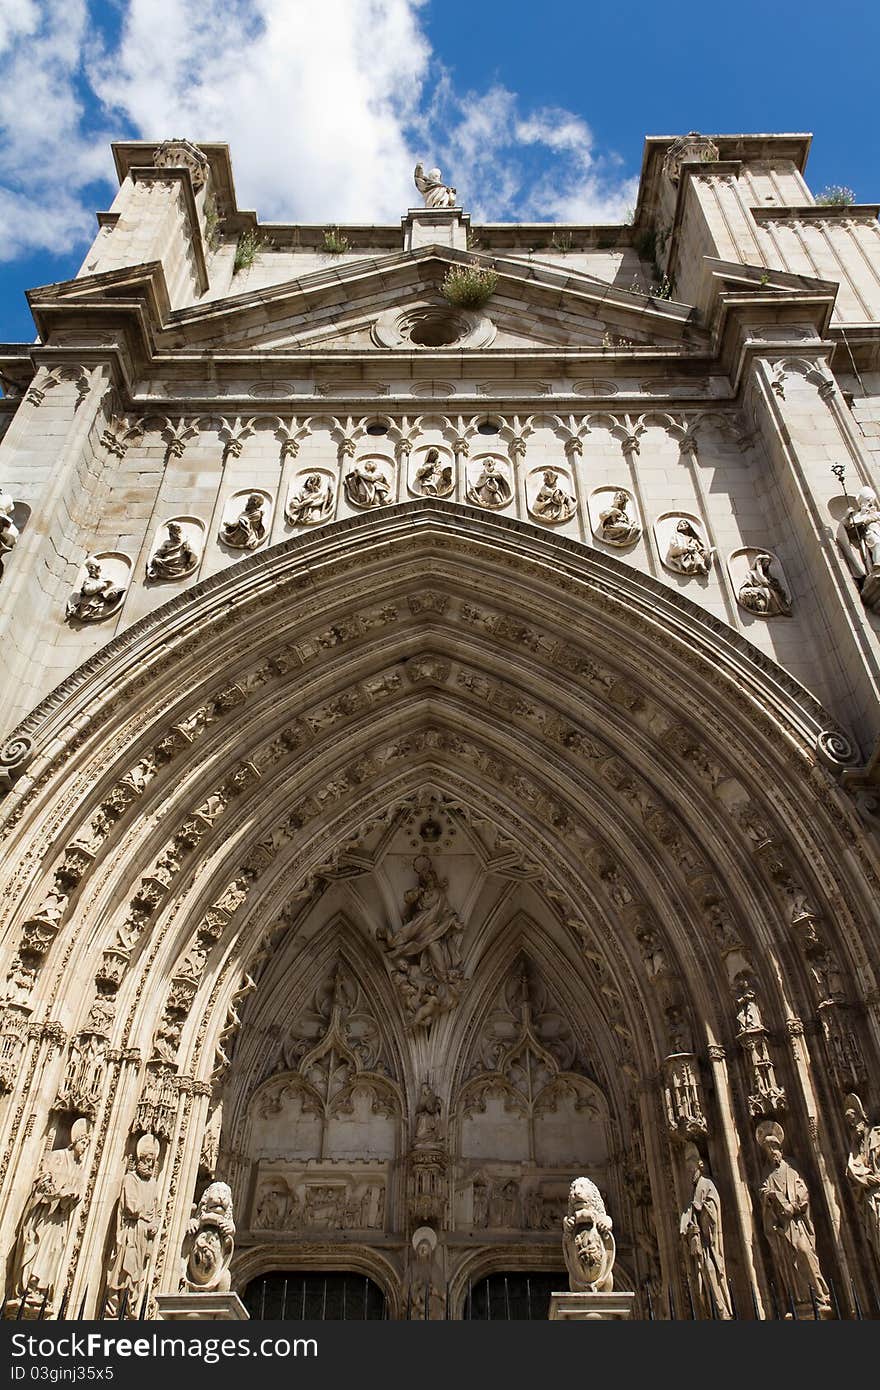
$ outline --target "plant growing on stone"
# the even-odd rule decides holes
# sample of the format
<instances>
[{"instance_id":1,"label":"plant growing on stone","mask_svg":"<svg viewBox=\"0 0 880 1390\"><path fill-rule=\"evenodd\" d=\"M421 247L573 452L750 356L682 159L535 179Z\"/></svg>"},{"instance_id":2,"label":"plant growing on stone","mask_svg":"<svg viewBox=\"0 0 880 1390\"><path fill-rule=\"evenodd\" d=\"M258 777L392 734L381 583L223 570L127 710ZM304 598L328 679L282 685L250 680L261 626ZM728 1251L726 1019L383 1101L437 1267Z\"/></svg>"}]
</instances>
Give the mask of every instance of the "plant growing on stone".
<instances>
[{"instance_id":1,"label":"plant growing on stone","mask_svg":"<svg viewBox=\"0 0 880 1390\"><path fill-rule=\"evenodd\" d=\"M249 268L254 262L255 258L263 243L263 235L254 229L247 229L240 234L236 247L233 268L233 274L237 274L241 270Z\"/></svg>"},{"instance_id":2,"label":"plant growing on stone","mask_svg":"<svg viewBox=\"0 0 880 1390\"><path fill-rule=\"evenodd\" d=\"M818 206L851 206L856 202L855 193L849 187L837 185L829 185L818 194L815 201Z\"/></svg>"},{"instance_id":3,"label":"plant growing on stone","mask_svg":"<svg viewBox=\"0 0 880 1390\"><path fill-rule=\"evenodd\" d=\"M571 231L560 233L554 232L551 238L550 246L553 250L564 253L570 252L573 248L573 240Z\"/></svg>"},{"instance_id":4,"label":"plant growing on stone","mask_svg":"<svg viewBox=\"0 0 880 1390\"><path fill-rule=\"evenodd\" d=\"M205 241L208 248L211 252L216 251L220 240L219 227L220 220L217 212L215 200L211 197L205 202Z\"/></svg>"},{"instance_id":5,"label":"plant growing on stone","mask_svg":"<svg viewBox=\"0 0 880 1390\"><path fill-rule=\"evenodd\" d=\"M447 273L441 285L441 292L449 303L459 308L478 309L486 304L496 289L498 276L495 271L474 265L452 266Z\"/></svg>"},{"instance_id":6,"label":"plant growing on stone","mask_svg":"<svg viewBox=\"0 0 880 1390\"><path fill-rule=\"evenodd\" d=\"M328 227L323 234L323 251L331 255L341 255L350 249L350 240L339 231L338 227Z\"/></svg>"}]
</instances>

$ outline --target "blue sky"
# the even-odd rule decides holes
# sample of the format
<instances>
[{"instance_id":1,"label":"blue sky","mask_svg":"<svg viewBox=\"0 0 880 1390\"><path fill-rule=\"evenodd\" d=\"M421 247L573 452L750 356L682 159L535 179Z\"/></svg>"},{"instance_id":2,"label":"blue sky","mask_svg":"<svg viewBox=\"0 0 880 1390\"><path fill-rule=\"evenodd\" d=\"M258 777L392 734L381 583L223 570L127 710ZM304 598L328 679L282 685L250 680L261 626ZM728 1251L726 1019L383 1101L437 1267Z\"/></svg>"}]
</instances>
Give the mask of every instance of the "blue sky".
<instances>
[{"instance_id":1,"label":"blue sky","mask_svg":"<svg viewBox=\"0 0 880 1390\"><path fill-rule=\"evenodd\" d=\"M880 38L880 6L865 2L739 3L731 9L672 3L486 0L62 0L3 0L0 4L0 340L23 340L34 336L23 289L74 275L95 232L94 210L110 206L115 186L109 140L177 136L230 142L240 204L264 218L285 221L396 221L412 200L411 173L415 157L439 162L474 218L617 222L632 203L646 133L810 130L815 136L807 177L815 191L830 183L848 184L861 202L880 199L880 124L876 69Z\"/></svg>"}]
</instances>

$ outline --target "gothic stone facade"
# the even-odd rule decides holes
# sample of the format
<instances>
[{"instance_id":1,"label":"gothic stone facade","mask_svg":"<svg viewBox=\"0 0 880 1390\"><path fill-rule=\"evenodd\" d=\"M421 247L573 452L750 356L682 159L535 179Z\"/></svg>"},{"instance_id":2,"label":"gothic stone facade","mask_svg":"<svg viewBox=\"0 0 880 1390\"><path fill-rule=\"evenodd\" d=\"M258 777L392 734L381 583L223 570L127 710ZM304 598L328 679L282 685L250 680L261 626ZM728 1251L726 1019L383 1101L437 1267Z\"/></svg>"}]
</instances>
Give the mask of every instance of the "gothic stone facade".
<instances>
[{"instance_id":1,"label":"gothic stone facade","mask_svg":"<svg viewBox=\"0 0 880 1390\"><path fill-rule=\"evenodd\" d=\"M156 1310L156 1295L177 1292L196 1201L208 1274L242 1292L268 1272L348 1271L378 1286L390 1316L467 1316L468 1291L495 1272L562 1275L561 1222L572 1177L594 1180L615 1223L617 1284L660 1313L693 1300L697 1316L855 1315L876 1308L880 1249L878 818L880 520L875 509L880 435L880 237L875 206L817 206L804 179L806 135L649 138L632 226L474 225L437 179L397 226L263 226L237 206L226 146L116 144L120 189L77 278L30 292L38 341L0 349L2 698L0 1118L0 1222L9 1312ZM484 302L449 302L449 274L465 271ZM233 1191L234 1255L224 1189Z\"/></svg>"}]
</instances>

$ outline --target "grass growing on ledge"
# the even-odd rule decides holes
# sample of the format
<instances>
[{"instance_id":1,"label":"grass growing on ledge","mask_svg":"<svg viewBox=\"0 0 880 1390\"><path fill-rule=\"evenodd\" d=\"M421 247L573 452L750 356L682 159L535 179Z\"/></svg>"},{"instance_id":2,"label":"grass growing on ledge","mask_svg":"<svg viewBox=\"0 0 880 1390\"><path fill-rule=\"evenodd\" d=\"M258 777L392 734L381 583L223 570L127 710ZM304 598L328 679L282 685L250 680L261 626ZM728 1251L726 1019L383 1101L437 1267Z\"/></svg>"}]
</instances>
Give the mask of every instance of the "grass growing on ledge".
<instances>
[{"instance_id":1,"label":"grass growing on ledge","mask_svg":"<svg viewBox=\"0 0 880 1390\"><path fill-rule=\"evenodd\" d=\"M457 307L472 309L482 308L488 301L496 289L498 278L496 272L476 266L456 266L450 268L441 285L441 292L448 302Z\"/></svg>"},{"instance_id":2,"label":"grass growing on ledge","mask_svg":"<svg viewBox=\"0 0 880 1390\"><path fill-rule=\"evenodd\" d=\"M240 234L237 242L233 266L233 274L251 267L263 243L263 235L254 229L247 229Z\"/></svg>"},{"instance_id":3,"label":"grass growing on ledge","mask_svg":"<svg viewBox=\"0 0 880 1390\"><path fill-rule=\"evenodd\" d=\"M816 197L816 204L822 206L852 206L856 201L854 192L846 186L830 185L821 191Z\"/></svg>"},{"instance_id":4,"label":"grass growing on ledge","mask_svg":"<svg viewBox=\"0 0 880 1390\"><path fill-rule=\"evenodd\" d=\"M338 227L330 227L323 232L323 249L325 253L332 255L339 255L348 251L350 247L349 239L339 231Z\"/></svg>"}]
</instances>

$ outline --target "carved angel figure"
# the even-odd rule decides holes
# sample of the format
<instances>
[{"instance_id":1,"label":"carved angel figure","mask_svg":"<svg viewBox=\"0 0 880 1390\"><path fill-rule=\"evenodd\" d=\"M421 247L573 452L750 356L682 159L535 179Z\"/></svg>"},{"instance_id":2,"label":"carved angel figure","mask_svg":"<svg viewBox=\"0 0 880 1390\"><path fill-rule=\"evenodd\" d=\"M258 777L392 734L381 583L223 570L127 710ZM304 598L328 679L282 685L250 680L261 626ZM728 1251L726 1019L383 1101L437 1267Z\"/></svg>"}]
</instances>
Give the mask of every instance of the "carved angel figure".
<instances>
[{"instance_id":1,"label":"carved angel figure","mask_svg":"<svg viewBox=\"0 0 880 1390\"><path fill-rule=\"evenodd\" d=\"M231 1190L225 1182L213 1182L205 1190L188 1225L189 1250L186 1259L184 1286L188 1292L227 1292L232 1284L229 1268L233 1253L235 1232Z\"/></svg>"},{"instance_id":2,"label":"carved angel figure","mask_svg":"<svg viewBox=\"0 0 880 1390\"><path fill-rule=\"evenodd\" d=\"M417 189L423 197L426 208L433 209L452 208L456 206L456 200L457 190L453 187L443 184L440 168L435 168L425 171L420 161L415 167L414 174L414 182Z\"/></svg>"},{"instance_id":3,"label":"carved angel figure","mask_svg":"<svg viewBox=\"0 0 880 1390\"><path fill-rule=\"evenodd\" d=\"M181 523L172 521L167 524L167 535L150 557L146 567L146 575L149 580L172 579L183 577L191 573L198 565L199 555L183 532Z\"/></svg>"},{"instance_id":4,"label":"carved angel figure","mask_svg":"<svg viewBox=\"0 0 880 1390\"><path fill-rule=\"evenodd\" d=\"M611 507L601 512L599 518L599 531L602 539L611 545L624 546L635 543L641 533L641 528L630 515L628 509L630 501L629 495L622 489L614 494Z\"/></svg>"},{"instance_id":5,"label":"carved angel figure","mask_svg":"<svg viewBox=\"0 0 880 1390\"><path fill-rule=\"evenodd\" d=\"M143 1289L143 1282L158 1224L158 1190L155 1172L159 1154L159 1143L152 1134L143 1134L137 1142L135 1166L123 1179L117 1206L115 1242L107 1278L106 1317L116 1319L124 1309L128 1317L137 1317Z\"/></svg>"},{"instance_id":6,"label":"carved angel figure","mask_svg":"<svg viewBox=\"0 0 880 1390\"><path fill-rule=\"evenodd\" d=\"M453 465L440 457L439 451L435 448L429 448L423 461L416 470L415 479L417 486L422 493L429 496L446 496L453 490Z\"/></svg>"},{"instance_id":7,"label":"carved angel figure","mask_svg":"<svg viewBox=\"0 0 880 1390\"><path fill-rule=\"evenodd\" d=\"M838 540L865 605L874 611L880 611L880 503L873 489L866 487L858 491L855 508L850 508L838 529Z\"/></svg>"},{"instance_id":8,"label":"carved angel figure","mask_svg":"<svg viewBox=\"0 0 880 1390\"><path fill-rule=\"evenodd\" d=\"M745 582L740 586L737 597L739 602L744 608L761 616L791 616L792 610L791 599L777 579L769 572L773 557L767 553L761 553L756 556Z\"/></svg>"},{"instance_id":9,"label":"carved angel figure","mask_svg":"<svg viewBox=\"0 0 880 1390\"><path fill-rule=\"evenodd\" d=\"M574 514L577 505L576 498L561 486L559 474L553 469L544 470L542 484L531 505L532 512L542 520L551 523L566 522Z\"/></svg>"},{"instance_id":10,"label":"carved angel figure","mask_svg":"<svg viewBox=\"0 0 880 1390\"><path fill-rule=\"evenodd\" d=\"M613 1268L616 1252L611 1219L608 1215L598 1188L589 1178L579 1177L572 1181L569 1192L567 1213L563 1220L563 1252L572 1292L611 1292L613 1288Z\"/></svg>"},{"instance_id":11,"label":"carved angel figure","mask_svg":"<svg viewBox=\"0 0 880 1390\"><path fill-rule=\"evenodd\" d=\"M266 499L259 493L250 494L243 509L233 520L222 523L220 530L220 539L230 547L252 550L257 548L265 538L267 533L266 518Z\"/></svg>"},{"instance_id":12,"label":"carved angel figure","mask_svg":"<svg viewBox=\"0 0 880 1390\"><path fill-rule=\"evenodd\" d=\"M350 504L359 508L370 508L385 505L390 501L391 487L375 460L369 459L363 462L355 463L345 477L344 484L346 497Z\"/></svg>"},{"instance_id":13,"label":"carved angel figure","mask_svg":"<svg viewBox=\"0 0 880 1390\"><path fill-rule=\"evenodd\" d=\"M720 1196L714 1182L706 1175L703 1160L695 1146L689 1146L684 1157L693 1184L691 1199L681 1217L680 1231L690 1267L700 1307L705 1317L727 1320L733 1316L727 1283L723 1243Z\"/></svg>"},{"instance_id":14,"label":"carved angel figure","mask_svg":"<svg viewBox=\"0 0 880 1390\"><path fill-rule=\"evenodd\" d=\"M100 563L94 557L88 557L85 562L86 575L81 582L80 587L72 592L67 601L66 608L66 619L82 622L96 621L107 616L119 606L126 593L126 587L114 585L110 578L102 574Z\"/></svg>"},{"instance_id":15,"label":"carved angel figure","mask_svg":"<svg viewBox=\"0 0 880 1390\"><path fill-rule=\"evenodd\" d=\"M846 1176L852 1188L860 1213L863 1229L869 1245L880 1268L880 1125L870 1126L863 1106L858 1096L851 1094L844 1099L845 1120L850 1132L850 1150L847 1161Z\"/></svg>"},{"instance_id":16,"label":"carved angel figure","mask_svg":"<svg viewBox=\"0 0 880 1390\"><path fill-rule=\"evenodd\" d=\"M668 543L665 559L667 565L672 569L686 575L704 575L709 573L714 552L706 546L695 526L686 518L680 518Z\"/></svg>"},{"instance_id":17,"label":"carved angel figure","mask_svg":"<svg viewBox=\"0 0 880 1390\"><path fill-rule=\"evenodd\" d=\"M317 471L306 474L301 480L298 487L291 491L286 508L286 519L292 525L311 525L320 523L329 517L333 509L333 493L329 479Z\"/></svg>"},{"instance_id":18,"label":"carved angel figure","mask_svg":"<svg viewBox=\"0 0 880 1390\"><path fill-rule=\"evenodd\" d=\"M478 476L474 482L467 490L467 498L471 503L493 509L505 506L512 500L512 488L506 473L496 460L490 458L485 460Z\"/></svg>"},{"instance_id":19,"label":"carved angel figure","mask_svg":"<svg viewBox=\"0 0 880 1390\"><path fill-rule=\"evenodd\" d=\"M811 1316L814 1297L820 1316L831 1316L830 1294L820 1268L810 1210L809 1192L803 1179L797 1171L783 1156L784 1130L775 1121L765 1121L757 1126L756 1138L768 1161L770 1170L759 1191L765 1235L769 1243L787 1307L785 1317Z\"/></svg>"},{"instance_id":20,"label":"carved angel figure","mask_svg":"<svg viewBox=\"0 0 880 1390\"><path fill-rule=\"evenodd\" d=\"M81 1200L84 1178L83 1158L89 1141L89 1128L86 1119L78 1119L72 1126L70 1143L66 1148L54 1150L45 1157L35 1180L23 1214L13 1258L12 1282L16 1297L24 1304L39 1308L45 1303L48 1313L54 1301L56 1279L65 1248L73 1211Z\"/></svg>"}]
</instances>

